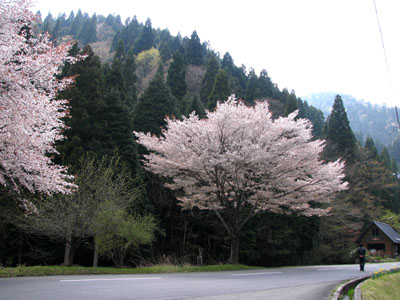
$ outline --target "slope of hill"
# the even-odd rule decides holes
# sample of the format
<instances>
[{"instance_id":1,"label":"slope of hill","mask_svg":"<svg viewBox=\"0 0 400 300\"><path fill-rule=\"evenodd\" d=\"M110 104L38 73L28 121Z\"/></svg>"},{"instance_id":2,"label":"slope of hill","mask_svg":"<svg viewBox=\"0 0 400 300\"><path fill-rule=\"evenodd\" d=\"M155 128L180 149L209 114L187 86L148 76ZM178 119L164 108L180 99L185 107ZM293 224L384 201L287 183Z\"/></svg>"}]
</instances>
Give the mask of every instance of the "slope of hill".
<instances>
[{"instance_id":1,"label":"slope of hill","mask_svg":"<svg viewBox=\"0 0 400 300\"><path fill-rule=\"evenodd\" d=\"M349 95L341 95L347 114L352 129L355 133L359 141L364 142L367 136L372 137L378 146L378 147L383 145L387 147L391 145L399 134L396 125L395 113L394 108L390 107L372 104L363 100L359 100ZM321 110L326 117L330 114L332 105L335 99L336 93L316 93L303 97L309 104Z\"/></svg>"}]
</instances>

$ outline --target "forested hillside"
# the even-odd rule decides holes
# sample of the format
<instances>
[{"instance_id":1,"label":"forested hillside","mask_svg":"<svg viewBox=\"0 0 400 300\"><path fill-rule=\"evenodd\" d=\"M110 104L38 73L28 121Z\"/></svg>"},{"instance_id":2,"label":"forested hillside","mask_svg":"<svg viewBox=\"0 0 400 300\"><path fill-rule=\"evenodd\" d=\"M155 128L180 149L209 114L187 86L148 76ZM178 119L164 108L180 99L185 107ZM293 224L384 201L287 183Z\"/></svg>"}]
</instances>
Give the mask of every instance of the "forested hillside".
<instances>
[{"instance_id":1,"label":"forested hillside","mask_svg":"<svg viewBox=\"0 0 400 300\"><path fill-rule=\"evenodd\" d=\"M69 55L77 58L78 62L65 64L58 78L74 78L74 84L59 93L58 99L68 99L67 115L62 118L66 126L62 133L66 137L55 144L58 153L51 153L53 163L67 167L79 188L71 193L50 195L15 187L7 182L0 187L0 265L64 264L133 266L167 262L178 264L195 262L200 254L206 264L227 262L230 258L232 229L221 221L229 218L229 212L220 211L218 207L204 209L200 200L189 209L182 209L183 189L172 190L172 179L157 175L144 168L143 160L150 151L139 143L132 132L149 133L156 137L165 137L166 116L173 120L185 120L193 111L203 122L215 111L218 101L224 102L233 94L251 108L258 102L268 102L272 122L285 122L280 128L305 118L311 121L312 128L307 124L302 127L303 132L312 132L311 143L318 139L326 139L326 147L319 157L327 163L342 165L337 160L345 161L345 179L349 184L347 189L335 194L331 203L323 203L323 193L308 192L315 198L310 204L313 211L331 211L328 216L319 217L311 213L303 214L301 204L289 211L279 201L261 208L250 201L241 206L250 216L236 234L240 240L238 259L241 263L266 266L353 262L351 251L355 246L354 242L365 225L373 219L397 218L400 211L400 183L396 176L397 166L393 159L400 151L389 148L376 147L374 139L369 138L362 144L356 142L357 130L349 128L349 120L341 96L331 95L329 117L325 120L324 113L296 96L294 91L280 90L263 69L258 75L251 67L237 66L229 53L220 54L193 32L190 37L174 36L166 29L154 28L150 18L143 23L133 16L124 21L118 16L89 15L80 10L55 17L48 15L32 25L32 35L48 32L54 45L73 42ZM302 155L292 155L294 170L307 168ZM285 171L281 156L292 152L285 148L271 163ZM294 182L313 178L312 173L302 174L295 177ZM284 193L285 187L270 187L268 193ZM296 131L291 129L281 134L290 141ZM249 170L246 176L259 181L258 175ZM241 196L248 197L256 192L247 191ZM300 194L296 197L307 199L308 194ZM228 202L225 208L239 207ZM184 160L184 146L179 146ZM290 114L298 109L297 117ZM206 185L197 187L204 190Z\"/></svg>"},{"instance_id":2,"label":"forested hillside","mask_svg":"<svg viewBox=\"0 0 400 300\"><path fill-rule=\"evenodd\" d=\"M385 147L387 148L392 156L396 158L397 162L400 163L399 150L399 138L400 138L396 116L394 107L390 107L379 105L375 105L365 101L356 99L349 95L341 95L351 127L355 134L357 139L360 143L364 144L367 137L373 138L377 147L379 152ZM326 117L330 114L332 106L332 100L336 95L333 93L320 93L316 94L312 94L304 97L310 105L312 105L322 111Z\"/></svg>"}]
</instances>

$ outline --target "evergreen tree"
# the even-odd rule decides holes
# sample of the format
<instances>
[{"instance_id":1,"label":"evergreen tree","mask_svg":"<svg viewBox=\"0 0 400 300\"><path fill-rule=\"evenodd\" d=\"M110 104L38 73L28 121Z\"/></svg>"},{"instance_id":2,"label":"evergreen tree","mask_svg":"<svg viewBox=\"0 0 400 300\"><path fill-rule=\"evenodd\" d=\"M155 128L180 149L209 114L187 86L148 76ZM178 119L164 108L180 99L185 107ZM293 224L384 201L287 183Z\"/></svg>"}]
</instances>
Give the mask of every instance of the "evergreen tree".
<instances>
[{"instance_id":1,"label":"evergreen tree","mask_svg":"<svg viewBox=\"0 0 400 300\"><path fill-rule=\"evenodd\" d=\"M225 102L231 94L231 91L229 87L228 81L228 77L224 69L220 69L215 79L214 86L213 84L213 89L208 99L207 107L209 110L213 110L216 107L217 101Z\"/></svg>"},{"instance_id":2,"label":"evergreen tree","mask_svg":"<svg viewBox=\"0 0 400 300\"><path fill-rule=\"evenodd\" d=\"M104 97L107 109L104 117L107 123L107 128L115 146L115 150L117 150L123 161L128 164L132 172L136 172L138 165L137 148L133 134L133 123L132 114L129 108L126 91L125 87L126 87L122 71L122 66L120 62L117 58L114 58L112 65L106 76L106 88Z\"/></svg>"},{"instance_id":3,"label":"evergreen tree","mask_svg":"<svg viewBox=\"0 0 400 300\"><path fill-rule=\"evenodd\" d=\"M186 73L184 61L182 54L178 50L173 57L173 61L170 66L168 70L167 83L171 91L172 95L181 100L186 93L186 86L185 77Z\"/></svg>"},{"instance_id":4,"label":"evergreen tree","mask_svg":"<svg viewBox=\"0 0 400 300\"><path fill-rule=\"evenodd\" d=\"M66 65L63 71L63 76L77 76L75 84L60 93L60 98L69 99L69 107L70 117L65 119L66 124L68 128L63 134L67 137L56 146L60 154L59 160L62 164L71 166L74 169L79 167L79 160L86 152L91 156L100 157L106 154L108 147L110 149L111 137L107 136L107 126L104 117L104 112L106 108L103 97L103 88L104 84L102 74L101 66L99 58L94 54L90 46L86 46L82 52L86 54L87 58L72 65ZM70 55L76 55L79 51L75 44Z\"/></svg>"},{"instance_id":5,"label":"evergreen tree","mask_svg":"<svg viewBox=\"0 0 400 300\"><path fill-rule=\"evenodd\" d=\"M43 26L42 27L44 32L52 33L54 28L55 22L53 18L51 13L49 11L49 13L46 17L43 22Z\"/></svg>"},{"instance_id":6,"label":"evergreen tree","mask_svg":"<svg viewBox=\"0 0 400 300\"><path fill-rule=\"evenodd\" d=\"M221 68L225 69L226 72L231 75L234 69L234 63L232 58L229 52L226 52L223 57L221 64Z\"/></svg>"},{"instance_id":7,"label":"evergreen tree","mask_svg":"<svg viewBox=\"0 0 400 300\"><path fill-rule=\"evenodd\" d=\"M75 38L77 38L82 26L83 20L83 15L80 9L79 9L72 24L70 28L69 33L71 35Z\"/></svg>"},{"instance_id":8,"label":"evergreen tree","mask_svg":"<svg viewBox=\"0 0 400 300\"><path fill-rule=\"evenodd\" d=\"M65 27L69 30L66 33L67 35L74 21L75 17L74 11L71 11L69 16L67 20L66 19Z\"/></svg>"},{"instance_id":9,"label":"evergreen tree","mask_svg":"<svg viewBox=\"0 0 400 300\"><path fill-rule=\"evenodd\" d=\"M122 30L121 34L121 38L124 42L124 46L127 51L133 47L134 47L135 43L138 39L140 35L141 26L137 20L136 16L134 16L132 20L127 19L126 24L126 25ZM151 27L151 22L150 24L150 29ZM152 34L152 32L148 34Z\"/></svg>"},{"instance_id":10,"label":"evergreen tree","mask_svg":"<svg viewBox=\"0 0 400 300\"><path fill-rule=\"evenodd\" d=\"M185 51L182 44L182 38L179 32L177 35L177 36L174 37L171 43L170 48L171 53L175 53L176 51L180 51L183 55Z\"/></svg>"},{"instance_id":11,"label":"evergreen tree","mask_svg":"<svg viewBox=\"0 0 400 300\"><path fill-rule=\"evenodd\" d=\"M122 74L124 79L126 95L126 101L130 111L132 112L134 106L137 101L137 96L136 85L137 77L135 71L136 73L136 67L135 58L132 48L128 53L124 61L122 68Z\"/></svg>"},{"instance_id":12,"label":"evergreen tree","mask_svg":"<svg viewBox=\"0 0 400 300\"><path fill-rule=\"evenodd\" d=\"M217 76L219 68L215 55L210 54L207 60L207 67L206 72L202 81L202 85L200 93L200 98L202 102L202 103L206 104L208 102L208 98L210 95L212 91L216 76Z\"/></svg>"},{"instance_id":13,"label":"evergreen tree","mask_svg":"<svg viewBox=\"0 0 400 300\"><path fill-rule=\"evenodd\" d=\"M82 26L81 31L79 35L79 40L85 45L89 43L92 43L97 41L97 17L95 13L91 18L87 18L84 22Z\"/></svg>"},{"instance_id":14,"label":"evergreen tree","mask_svg":"<svg viewBox=\"0 0 400 300\"><path fill-rule=\"evenodd\" d=\"M259 97L272 97L273 93L273 84L271 80L268 75L267 71L264 68L260 73L258 80L258 83Z\"/></svg>"},{"instance_id":15,"label":"evergreen tree","mask_svg":"<svg viewBox=\"0 0 400 300\"><path fill-rule=\"evenodd\" d=\"M163 76L162 67L160 67L156 75L147 88L144 93L139 99L134 111L134 131L149 132L158 135L161 133L161 127L165 126L165 118L174 114L175 112L175 101L168 87L164 81Z\"/></svg>"},{"instance_id":16,"label":"evergreen tree","mask_svg":"<svg viewBox=\"0 0 400 300\"><path fill-rule=\"evenodd\" d=\"M323 113L321 110L319 110L312 106L309 106L305 117L310 120L313 124L313 133L314 137L321 138L323 134L323 131L325 120Z\"/></svg>"},{"instance_id":17,"label":"evergreen tree","mask_svg":"<svg viewBox=\"0 0 400 300\"><path fill-rule=\"evenodd\" d=\"M365 148L368 154L368 155L371 159L378 160L378 152L375 146L374 140L370 137L367 137L367 138L365 142Z\"/></svg>"},{"instance_id":18,"label":"evergreen tree","mask_svg":"<svg viewBox=\"0 0 400 300\"><path fill-rule=\"evenodd\" d=\"M251 69L249 75L248 83L247 84L246 95L245 100L247 103L254 104L254 99L255 101L258 97L259 92L258 87L258 79L256 74L255 73L254 69Z\"/></svg>"},{"instance_id":19,"label":"evergreen tree","mask_svg":"<svg viewBox=\"0 0 400 300\"><path fill-rule=\"evenodd\" d=\"M164 63L168 61L171 57L171 51L167 41L163 41L160 46L160 54L161 58Z\"/></svg>"},{"instance_id":20,"label":"evergreen tree","mask_svg":"<svg viewBox=\"0 0 400 300\"><path fill-rule=\"evenodd\" d=\"M187 46L186 53L186 60L187 64L198 65L202 65L203 63L203 53L201 43L196 31L195 30L192 34Z\"/></svg>"},{"instance_id":21,"label":"evergreen tree","mask_svg":"<svg viewBox=\"0 0 400 300\"><path fill-rule=\"evenodd\" d=\"M116 58L121 61L123 60L125 54L125 50L123 41L121 40L119 40L115 55L113 56Z\"/></svg>"},{"instance_id":22,"label":"evergreen tree","mask_svg":"<svg viewBox=\"0 0 400 300\"><path fill-rule=\"evenodd\" d=\"M135 43L134 47L134 51L135 55L136 55L143 51L151 49L154 45L154 38L151 20L148 18L146 21L145 25L140 35Z\"/></svg>"},{"instance_id":23,"label":"evergreen tree","mask_svg":"<svg viewBox=\"0 0 400 300\"><path fill-rule=\"evenodd\" d=\"M343 103L341 96L337 95L334 102L331 113L327 120L326 127L326 132L327 146L325 152L328 158L336 159L339 157L343 157L347 160L352 160L354 157L356 149L356 142L355 137L350 127L346 112Z\"/></svg>"},{"instance_id":24,"label":"evergreen tree","mask_svg":"<svg viewBox=\"0 0 400 300\"><path fill-rule=\"evenodd\" d=\"M288 97L287 98L285 104L284 112L285 116L287 116L291 113L298 109L297 102L297 98L293 90L292 90Z\"/></svg>"},{"instance_id":25,"label":"evergreen tree","mask_svg":"<svg viewBox=\"0 0 400 300\"><path fill-rule=\"evenodd\" d=\"M193 112L200 118L205 118L206 114L202 104L200 100L198 95L194 95L187 111L186 115L188 115Z\"/></svg>"}]
</instances>

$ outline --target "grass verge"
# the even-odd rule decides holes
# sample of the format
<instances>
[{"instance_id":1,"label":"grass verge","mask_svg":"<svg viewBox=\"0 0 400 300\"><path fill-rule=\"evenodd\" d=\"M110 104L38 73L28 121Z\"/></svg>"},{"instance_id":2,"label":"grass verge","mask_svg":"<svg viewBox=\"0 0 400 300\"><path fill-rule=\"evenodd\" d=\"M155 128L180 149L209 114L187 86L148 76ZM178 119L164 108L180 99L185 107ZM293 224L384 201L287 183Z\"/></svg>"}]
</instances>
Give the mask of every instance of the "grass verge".
<instances>
[{"instance_id":1,"label":"grass verge","mask_svg":"<svg viewBox=\"0 0 400 300\"><path fill-rule=\"evenodd\" d=\"M369 279L362 285L361 290L363 300L399 300L400 280L400 273L393 273L391 274L386 274L379 277L375 279Z\"/></svg>"},{"instance_id":2,"label":"grass verge","mask_svg":"<svg viewBox=\"0 0 400 300\"><path fill-rule=\"evenodd\" d=\"M73 266L69 267L61 266L20 266L13 268L0 268L0 277L10 277L33 276L65 275L81 275L104 274L142 274L165 273L188 272L199 272L222 271L260 269L256 267L251 267L238 264L236 265L228 264L223 265L193 266L156 265L156 266L133 268L123 268L101 267L94 268L90 267Z\"/></svg>"}]
</instances>

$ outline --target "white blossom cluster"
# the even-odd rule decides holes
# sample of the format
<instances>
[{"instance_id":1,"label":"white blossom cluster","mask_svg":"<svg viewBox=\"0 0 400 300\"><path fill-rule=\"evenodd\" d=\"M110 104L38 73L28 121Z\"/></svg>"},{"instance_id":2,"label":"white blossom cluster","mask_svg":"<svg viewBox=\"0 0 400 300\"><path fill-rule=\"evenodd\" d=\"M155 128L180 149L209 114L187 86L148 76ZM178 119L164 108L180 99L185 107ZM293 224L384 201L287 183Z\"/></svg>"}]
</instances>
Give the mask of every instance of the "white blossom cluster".
<instances>
[{"instance_id":1,"label":"white blossom cluster","mask_svg":"<svg viewBox=\"0 0 400 300\"><path fill-rule=\"evenodd\" d=\"M71 177L67 175L65 168L52 163L49 154L55 153L54 142L62 138L61 131L66 125L59 119L65 116L65 101L55 100L57 93L72 82L72 78L61 80L55 78L66 61L75 62L67 56L70 45L63 45L56 47L50 42L47 34L34 36L30 28L37 17L28 10L32 2L24 0L1 0L0 5L0 184L13 186L16 190L20 185L30 191L37 191L46 193L59 192L68 192L70 188L74 186L71 182Z\"/></svg>"},{"instance_id":2,"label":"white blossom cluster","mask_svg":"<svg viewBox=\"0 0 400 300\"><path fill-rule=\"evenodd\" d=\"M197 207L201 209L211 209L216 211L228 208L240 212L251 207L253 215L259 211L268 211L280 213L297 213L308 216L315 215L322 216L328 213L329 209L323 209L309 203L328 203L336 192L347 188L347 183L343 182L344 174L344 163L340 161L326 163L319 158L324 146L324 141L312 139L312 125L307 119L296 119L298 112L273 120L266 102L258 103L253 107L249 107L232 97L224 103L219 103L215 112L207 112L207 119L200 119L194 114L180 120L167 118L167 129L163 130L161 137L135 132L139 142L151 151L146 157L145 167L152 172L170 178L169 188L185 192L179 198L184 208Z\"/></svg>"}]
</instances>

